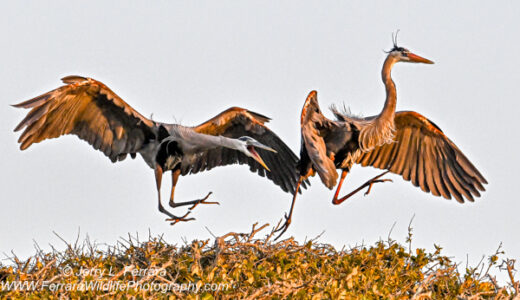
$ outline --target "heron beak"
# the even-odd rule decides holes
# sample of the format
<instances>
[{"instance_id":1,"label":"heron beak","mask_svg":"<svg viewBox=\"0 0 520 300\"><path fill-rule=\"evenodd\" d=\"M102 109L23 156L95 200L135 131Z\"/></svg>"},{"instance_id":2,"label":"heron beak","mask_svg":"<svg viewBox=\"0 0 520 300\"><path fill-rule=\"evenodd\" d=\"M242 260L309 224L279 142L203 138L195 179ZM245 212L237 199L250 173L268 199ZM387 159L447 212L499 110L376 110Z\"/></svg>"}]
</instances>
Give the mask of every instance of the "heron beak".
<instances>
[{"instance_id":1,"label":"heron beak","mask_svg":"<svg viewBox=\"0 0 520 300\"><path fill-rule=\"evenodd\" d=\"M258 153L256 152L255 147L261 149L276 153L278 152L276 150L272 148L255 141L256 142L251 142L247 147L248 150L254 159L267 170L270 171L270 170L265 163Z\"/></svg>"},{"instance_id":2,"label":"heron beak","mask_svg":"<svg viewBox=\"0 0 520 300\"><path fill-rule=\"evenodd\" d=\"M422 57L413 53L408 53L407 57L408 57L410 62L420 63L433 64L434 64L434 62L425 58Z\"/></svg>"},{"instance_id":3,"label":"heron beak","mask_svg":"<svg viewBox=\"0 0 520 300\"><path fill-rule=\"evenodd\" d=\"M272 148L262 144L258 142L255 142L251 143L251 145L257 148L266 150L272 152L277 153L277 151L276 150Z\"/></svg>"},{"instance_id":4,"label":"heron beak","mask_svg":"<svg viewBox=\"0 0 520 300\"><path fill-rule=\"evenodd\" d=\"M268 171L270 171L270 170L265 163L258 153L256 151L252 145L247 146L247 148L250 153L252 158L256 161L263 167Z\"/></svg>"}]
</instances>

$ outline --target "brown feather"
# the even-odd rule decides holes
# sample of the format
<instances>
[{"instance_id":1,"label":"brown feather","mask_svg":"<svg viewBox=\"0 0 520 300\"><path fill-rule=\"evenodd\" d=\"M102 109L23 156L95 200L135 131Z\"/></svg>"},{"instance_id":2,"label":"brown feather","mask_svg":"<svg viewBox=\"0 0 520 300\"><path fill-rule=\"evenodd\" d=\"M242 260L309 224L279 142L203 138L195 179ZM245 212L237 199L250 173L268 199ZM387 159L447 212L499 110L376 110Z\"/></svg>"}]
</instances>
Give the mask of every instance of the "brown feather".
<instances>
[{"instance_id":1,"label":"brown feather","mask_svg":"<svg viewBox=\"0 0 520 300\"><path fill-rule=\"evenodd\" d=\"M113 161L124 159L129 152L134 153L149 139L154 138L155 134L154 122L144 117L136 111L109 89L102 83L93 79L76 76L68 76L62 79L66 85L37 97L15 105L15 107L32 108L27 115L16 127L15 131L25 128L19 139L21 150L27 149L31 144L68 134L74 134L91 144L95 149L99 149ZM130 131L133 135L127 135Z\"/></svg>"},{"instance_id":2,"label":"brown feather","mask_svg":"<svg viewBox=\"0 0 520 300\"><path fill-rule=\"evenodd\" d=\"M387 169L396 174L402 175L404 180L411 181L415 186L420 186L423 191L449 199L453 196L460 202L464 202L464 198L473 202L475 197L481 196L478 190L484 190L483 184L488 183L481 174L457 147L452 141L448 139L439 127L423 116L415 112L396 112L395 117L395 142L382 145L362 154L356 162L364 166L372 166L383 169Z\"/></svg>"},{"instance_id":3,"label":"brown feather","mask_svg":"<svg viewBox=\"0 0 520 300\"><path fill-rule=\"evenodd\" d=\"M338 175L335 164L327 154L327 148L324 139L317 128L319 126L325 128L335 127L337 125L323 116L319 107L316 91L311 91L308 96L304 104L301 116L301 134L305 149L312 163L313 167L319 175L321 180L324 185L331 189L336 185Z\"/></svg>"},{"instance_id":4,"label":"brown feather","mask_svg":"<svg viewBox=\"0 0 520 300\"><path fill-rule=\"evenodd\" d=\"M193 157L186 163L182 164L181 169L181 174L185 175L191 173L196 173L209 170L217 166L221 166L233 164L248 164L251 171L256 173L262 177L266 177L287 192L294 192L299 177L297 173L296 166L298 159L286 144L273 132L264 124L271 119L260 114L238 107L233 107L226 110L207 121L192 128L198 133L213 135L219 135L231 138L238 138L242 136L248 136L253 138L263 144L275 149L277 153L259 150L259 154L272 172L267 172L263 167L254 160L235 150L224 148L217 148L205 151ZM306 187L305 181L301 187Z\"/></svg>"}]
</instances>

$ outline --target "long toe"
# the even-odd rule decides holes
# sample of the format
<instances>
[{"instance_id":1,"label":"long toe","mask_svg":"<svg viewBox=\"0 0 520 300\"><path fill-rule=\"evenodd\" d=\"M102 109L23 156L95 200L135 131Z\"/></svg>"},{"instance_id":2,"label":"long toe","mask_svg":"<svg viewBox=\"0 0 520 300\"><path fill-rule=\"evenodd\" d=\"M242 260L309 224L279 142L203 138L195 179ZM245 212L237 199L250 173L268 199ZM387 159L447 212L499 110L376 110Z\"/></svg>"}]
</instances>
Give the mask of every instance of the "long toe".
<instances>
[{"instance_id":1,"label":"long toe","mask_svg":"<svg viewBox=\"0 0 520 300\"><path fill-rule=\"evenodd\" d=\"M391 179L380 179L373 181L373 183L377 183L388 182L393 182L393 180Z\"/></svg>"},{"instance_id":2,"label":"long toe","mask_svg":"<svg viewBox=\"0 0 520 300\"><path fill-rule=\"evenodd\" d=\"M375 183L392 182L394 181L391 179L375 179L377 180L372 180L369 184L367 192L364 194L365 196L369 194L370 193L372 188Z\"/></svg>"},{"instance_id":3,"label":"long toe","mask_svg":"<svg viewBox=\"0 0 520 300\"><path fill-rule=\"evenodd\" d=\"M181 217L169 218L165 220L172 223L169 224L172 225L172 226L180 222L186 222L191 221L196 219L194 218L186 218L191 212L192 211L188 211L184 216Z\"/></svg>"},{"instance_id":4,"label":"long toe","mask_svg":"<svg viewBox=\"0 0 520 300\"><path fill-rule=\"evenodd\" d=\"M215 204L220 205L220 203L215 201L206 201L208 198L212 193L211 191L207 196L202 199L199 200L192 205L189 209L190 211L192 210L200 204Z\"/></svg>"},{"instance_id":5,"label":"long toe","mask_svg":"<svg viewBox=\"0 0 520 300\"><path fill-rule=\"evenodd\" d=\"M280 233L275 239L275 241L279 239L287 230L289 227L291 223L291 218L288 218L286 214L285 217L285 221L283 225L279 228L274 231L275 232L280 232Z\"/></svg>"},{"instance_id":6,"label":"long toe","mask_svg":"<svg viewBox=\"0 0 520 300\"><path fill-rule=\"evenodd\" d=\"M217 202L207 202L202 201L198 202L192 205L189 209L190 211L197 207L200 204L220 204Z\"/></svg>"},{"instance_id":7,"label":"long toe","mask_svg":"<svg viewBox=\"0 0 520 300\"><path fill-rule=\"evenodd\" d=\"M287 227L284 223L284 226L283 226L279 229L276 231L274 232L279 232L277 231L282 230L278 236L274 239L275 241L279 239L287 230L289 226L287 224Z\"/></svg>"},{"instance_id":8,"label":"long toe","mask_svg":"<svg viewBox=\"0 0 520 300\"><path fill-rule=\"evenodd\" d=\"M172 222L169 224L172 226L180 222L186 222L196 220L195 218L179 218L177 219L169 219L165 220L168 221Z\"/></svg>"}]
</instances>

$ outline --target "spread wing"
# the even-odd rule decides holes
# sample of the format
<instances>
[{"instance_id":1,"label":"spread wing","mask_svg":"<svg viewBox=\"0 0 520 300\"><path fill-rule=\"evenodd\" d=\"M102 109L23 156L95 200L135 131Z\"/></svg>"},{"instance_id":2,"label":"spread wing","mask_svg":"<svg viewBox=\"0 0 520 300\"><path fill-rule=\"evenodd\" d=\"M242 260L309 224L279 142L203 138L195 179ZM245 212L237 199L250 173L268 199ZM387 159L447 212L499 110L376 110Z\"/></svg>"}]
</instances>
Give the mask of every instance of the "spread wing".
<instances>
[{"instance_id":1,"label":"spread wing","mask_svg":"<svg viewBox=\"0 0 520 300\"><path fill-rule=\"evenodd\" d=\"M12 106L23 108L32 108L26 116L15 129L15 132L25 128L18 141L22 150L26 149L31 145L47 139L54 138L67 134L73 134L86 141L96 149L101 151L114 162L125 158L128 153L134 155L148 140L156 138L154 122L144 117L135 110L102 83L93 79L76 76L69 76L62 79L66 85L29 100Z\"/></svg>"},{"instance_id":2,"label":"spread wing","mask_svg":"<svg viewBox=\"0 0 520 300\"><path fill-rule=\"evenodd\" d=\"M362 153L356 162L364 166L371 166L381 169L387 169L393 173L401 175L405 180L410 181L416 186L420 186L423 191L449 199L453 196L460 202L464 203L464 197L470 201L474 201L474 196L480 196L479 191L485 191L483 186L487 181L476 168L450 139L432 122L418 113L409 111L396 112L395 119L395 142L376 147L371 151Z\"/></svg>"},{"instance_id":3,"label":"spread wing","mask_svg":"<svg viewBox=\"0 0 520 300\"><path fill-rule=\"evenodd\" d=\"M288 146L273 132L267 127L264 124L270 120L269 118L257 113L252 112L242 108L232 107L204 123L192 128L198 133L235 138L246 136L252 137L261 143L274 149L278 152L276 153L258 149L259 154L271 171L266 170L254 160L235 150L220 147L205 151L200 154L188 165L182 165L182 174L195 173L212 169L217 166L221 166L233 164L248 164L252 172L256 172L263 177L265 176L279 186L286 192L294 192L299 176L297 173L296 166L298 159ZM301 185L305 187L305 182Z\"/></svg>"},{"instance_id":4,"label":"spread wing","mask_svg":"<svg viewBox=\"0 0 520 300\"><path fill-rule=\"evenodd\" d=\"M336 184L338 176L334 162L327 154L327 150L322 131L330 130L331 128L335 127L335 123L326 118L321 111L317 99L317 91L311 91L308 96L303 107L301 117L302 152L301 158L305 156L309 158L323 183L331 190Z\"/></svg>"}]
</instances>

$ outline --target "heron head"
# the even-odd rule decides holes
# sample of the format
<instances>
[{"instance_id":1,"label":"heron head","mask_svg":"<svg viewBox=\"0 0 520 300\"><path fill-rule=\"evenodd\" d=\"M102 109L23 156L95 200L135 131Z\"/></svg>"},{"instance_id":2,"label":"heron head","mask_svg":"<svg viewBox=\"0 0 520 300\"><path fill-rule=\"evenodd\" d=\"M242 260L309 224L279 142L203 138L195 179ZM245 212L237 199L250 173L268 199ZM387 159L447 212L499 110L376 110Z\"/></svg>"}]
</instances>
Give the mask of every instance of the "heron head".
<instances>
[{"instance_id":1,"label":"heron head","mask_svg":"<svg viewBox=\"0 0 520 300\"><path fill-rule=\"evenodd\" d=\"M240 149L237 149L246 155L247 156L252 158L265 168L266 170L270 171L270 170L266 165L263 160L257 152L255 148L262 149L276 153L277 151L272 148L265 145L252 138L247 136L244 136L237 139L240 143Z\"/></svg>"},{"instance_id":2,"label":"heron head","mask_svg":"<svg viewBox=\"0 0 520 300\"><path fill-rule=\"evenodd\" d=\"M390 51L387 52L389 56L394 58L395 62L403 62L420 63L433 64L434 62L432 61L415 54L411 52L407 49L403 47L398 46L397 43L397 36L398 30L395 35L395 37L392 33L393 47Z\"/></svg>"}]
</instances>

